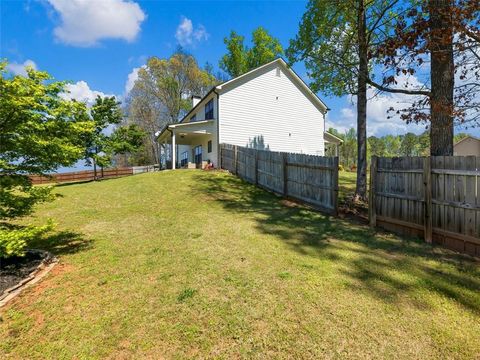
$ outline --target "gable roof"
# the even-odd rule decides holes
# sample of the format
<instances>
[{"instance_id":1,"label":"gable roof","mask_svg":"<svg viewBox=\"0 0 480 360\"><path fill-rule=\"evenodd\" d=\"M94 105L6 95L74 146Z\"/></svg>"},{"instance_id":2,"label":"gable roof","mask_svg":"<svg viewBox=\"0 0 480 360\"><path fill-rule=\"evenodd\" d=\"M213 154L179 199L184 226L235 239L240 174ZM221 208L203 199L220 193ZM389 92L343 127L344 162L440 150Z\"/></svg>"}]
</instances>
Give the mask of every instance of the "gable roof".
<instances>
[{"instance_id":1,"label":"gable roof","mask_svg":"<svg viewBox=\"0 0 480 360\"><path fill-rule=\"evenodd\" d=\"M215 92L216 94L215 90L217 89L217 86L214 86L209 90L205 96L201 98L193 108L189 110L189 112L178 122L181 123L186 119L189 118L191 114L197 110L207 97L209 97L211 93ZM198 96L197 98L199 98Z\"/></svg>"},{"instance_id":2,"label":"gable roof","mask_svg":"<svg viewBox=\"0 0 480 360\"><path fill-rule=\"evenodd\" d=\"M478 141L480 141L480 139L476 137L469 135L465 137L460 140L453 145L455 146L468 139L472 139Z\"/></svg>"},{"instance_id":3,"label":"gable roof","mask_svg":"<svg viewBox=\"0 0 480 360\"><path fill-rule=\"evenodd\" d=\"M293 79L299 86L303 90L310 95L312 100L318 105L326 111L330 110L326 104L313 92L303 80L286 62L283 58L278 58L270 62L260 66L248 72L230 80L216 86L216 90L221 90L226 86L230 86L240 82L245 78L257 72L259 72L263 69L276 63L281 66L291 75Z\"/></svg>"},{"instance_id":4,"label":"gable roof","mask_svg":"<svg viewBox=\"0 0 480 360\"><path fill-rule=\"evenodd\" d=\"M212 92L217 93L222 90L225 86L234 86L240 83L244 78L261 71L263 69L275 63L282 66L292 77L294 81L298 84L300 88L304 90L310 97L314 102L326 111L330 110L324 102L316 95L293 69L287 64L285 60L281 58L276 59L263 65L262 65L239 76L214 86L207 94L179 121L182 122L190 116L194 112L199 108L206 98L210 96Z\"/></svg>"}]
</instances>

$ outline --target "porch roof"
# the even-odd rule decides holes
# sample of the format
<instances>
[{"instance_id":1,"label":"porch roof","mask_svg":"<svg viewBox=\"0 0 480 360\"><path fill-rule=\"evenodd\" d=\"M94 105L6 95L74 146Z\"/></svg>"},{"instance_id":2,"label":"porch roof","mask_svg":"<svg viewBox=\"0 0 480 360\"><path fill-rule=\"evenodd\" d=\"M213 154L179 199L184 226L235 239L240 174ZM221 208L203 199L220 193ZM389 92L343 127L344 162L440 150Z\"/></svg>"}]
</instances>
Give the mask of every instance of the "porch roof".
<instances>
[{"instance_id":1,"label":"porch roof","mask_svg":"<svg viewBox=\"0 0 480 360\"><path fill-rule=\"evenodd\" d=\"M343 140L327 131L325 131L324 134L324 141L327 143L335 144L337 145L341 145L343 142Z\"/></svg>"},{"instance_id":2,"label":"porch roof","mask_svg":"<svg viewBox=\"0 0 480 360\"><path fill-rule=\"evenodd\" d=\"M157 142L162 142L167 140L170 136L167 130L182 132L196 134L208 134L212 133L212 129L210 129L210 125L215 121L213 120L203 120L199 121L185 123L178 123L168 124L161 130L157 136Z\"/></svg>"}]
</instances>

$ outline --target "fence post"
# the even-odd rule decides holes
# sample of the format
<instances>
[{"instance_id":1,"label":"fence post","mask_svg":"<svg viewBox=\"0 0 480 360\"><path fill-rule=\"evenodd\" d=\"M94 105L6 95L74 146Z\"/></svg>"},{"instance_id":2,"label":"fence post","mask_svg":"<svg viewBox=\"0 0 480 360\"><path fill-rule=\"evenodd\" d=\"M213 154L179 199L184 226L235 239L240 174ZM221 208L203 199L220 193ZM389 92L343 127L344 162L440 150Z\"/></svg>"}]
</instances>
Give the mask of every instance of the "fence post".
<instances>
[{"instance_id":1,"label":"fence post","mask_svg":"<svg viewBox=\"0 0 480 360\"><path fill-rule=\"evenodd\" d=\"M234 145L234 163L235 175L238 175L237 154L237 145Z\"/></svg>"},{"instance_id":2,"label":"fence post","mask_svg":"<svg viewBox=\"0 0 480 360\"><path fill-rule=\"evenodd\" d=\"M375 187L377 171L378 159L375 155L371 157L370 174L370 178L369 201L369 223L372 228L376 228L376 191Z\"/></svg>"},{"instance_id":3,"label":"fence post","mask_svg":"<svg viewBox=\"0 0 480 360\"><path fill-rule=\"evenodd\" d=\"M431 157L428 156L424 158L423 170L424 190L424 205L425 203L424 212L424 238L427 243L432 243L432 195L431 172Z\"/></svg>"},{"instance_id":4,"label":"fence post","mask_svg":"<svg viewBox=\"0 0 480 360\"><path fill-rule=\"evenodd\" d=\"M283 154L283 193L286 197L288 194L288 172L287 165L288 167L287 158L287 154L285 151Z\"/></svg>"},{"instance_id":5,"label":"fence post","mask_svg":"<svg viewBox=\"0 0 480 360\"><path fill-rule=\"evenodd\" d=\"M257 149L253 150L255 151L255 184L258 185L258 151Z\"/></svg>"},{"instance_id":6,"label":"fence post","mask_svg":"<svg viewBox=\"0 0 480 360\"><path fill-rule=\"evenodd\" d=\"M333 170L332 168L333 174L333 194L334 198L333 199L334 215L337 216L338 214L338 201L339 181L339 158L337 155L335 158L334 156L333 166Z\"/></svg>"}]
</instances>

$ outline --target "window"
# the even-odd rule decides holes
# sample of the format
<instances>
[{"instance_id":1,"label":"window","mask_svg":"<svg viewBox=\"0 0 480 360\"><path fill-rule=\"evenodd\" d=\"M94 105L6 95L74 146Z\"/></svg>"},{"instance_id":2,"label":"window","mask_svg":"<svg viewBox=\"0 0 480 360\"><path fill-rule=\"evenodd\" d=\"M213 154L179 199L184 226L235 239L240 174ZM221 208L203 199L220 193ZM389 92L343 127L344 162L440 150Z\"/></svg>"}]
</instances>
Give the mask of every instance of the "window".
<instances>
[{"instance_id":1,"label":"window","mask_svg":"<svg viewBox=\"0 0 480 360\"><path fill-rule=\"evenodd\" d=\"M190 122L192 122L196 121L196 114L194 115L190 118Z\"/></svg>"},{"instance_id":2,"label":"window","mask_svg":"<svg viewBox=\"0 0 480 360\"><path fill-rule=\"evenodd\" d=\"M213 99L211 99L205 106L205 120L208 120L213 119Z\"/></svg>"},{"instance_id":3,"label":"window","mask_svg":"<svg viewBox=\"0 0 480 360\"><path fill-rule=\"evenodd\" d=\"M201 168L202 160L202 146L200 145L198 146L196 146L193 151L194 157L194 161L197 166L197 168Z\"/></svg>"},{"instance_id":4,"label":"window","mask_svg":"<svg viewBox=\"0 0 480 360\"><path fill-rule=\"evenodd\" d=\"M210 141L212 140L208 141L207 145L208 151L208 153L211 153L212 151L212 141Z\"/></svg>"},{"instance_id":5,"label":"window","mask_svg":"<svg viewBox=\"0 0 480 360\"><path fill-rule=\"evenodd\" d=\"M188 163L188 152L186 151L181 154L181 164L180 162L181 167L186 166Z\"/></svg>"}]
</instances>

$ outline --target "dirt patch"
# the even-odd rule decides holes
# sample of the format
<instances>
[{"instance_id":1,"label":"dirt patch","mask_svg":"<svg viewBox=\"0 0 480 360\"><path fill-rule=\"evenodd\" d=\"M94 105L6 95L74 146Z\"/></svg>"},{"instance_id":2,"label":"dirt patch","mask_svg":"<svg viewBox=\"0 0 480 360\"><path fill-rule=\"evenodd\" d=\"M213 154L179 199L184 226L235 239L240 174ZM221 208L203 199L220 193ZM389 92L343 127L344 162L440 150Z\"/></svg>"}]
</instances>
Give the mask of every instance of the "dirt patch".
<instances>
[{"instance_id":1,"label":"dirt patch","mask_svg":"<svg viewBox=\"0 0 480 360\"><path fill-rule=\"evenodd\" d=\"M280 202L282 205L291 208L297 208L302 206L303 205L298 202L293 201L295 200L283 198Z\"/></svg>"},{"instance_id":2,"label":"dirt patch","mask_svg":"<svg viewBox=\"0 0 480 360\"><path fill-rule=\"evenodd\" d=\"M353 196L348 196L341 200L339 204L338 213L340 218L344 218L354 220L363 223L368 223L368 203L357 199Z\"/></svg>"},{"instance_id":3,"label":"dirt patch","mask_svg":"<svg viewBox=\"0 0 480 360\"><path fill-rule=\"evenodd\" d=\"M0 260L0 297L3 295L4 291L15 286L27 278L44 262L48 262L52 257L50 253L42 251L32 250L27 250L25 257L13 257Z\"/></svg>"}]
</instances>

